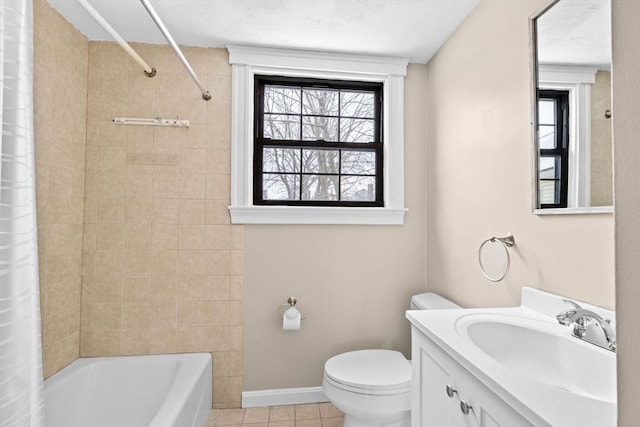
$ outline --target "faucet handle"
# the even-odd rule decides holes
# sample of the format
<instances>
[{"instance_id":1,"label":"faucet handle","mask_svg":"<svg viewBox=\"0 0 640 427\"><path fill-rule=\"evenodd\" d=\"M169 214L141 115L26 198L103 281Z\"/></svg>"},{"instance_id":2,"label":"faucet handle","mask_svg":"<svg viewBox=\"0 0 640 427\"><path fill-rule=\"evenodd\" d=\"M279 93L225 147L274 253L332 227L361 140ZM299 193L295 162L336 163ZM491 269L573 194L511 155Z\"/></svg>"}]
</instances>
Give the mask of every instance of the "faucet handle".
<instances>
[{"instance_id":1,"label":"faucet handle","mask_svg":"<svg viewBox=\"0 0 640 427\"><path fill-rule=\"evenodd\" d=\"M581 309L582 307L577 303L571 300L567 299L562 299L562 301L573 306L573 307L577 309Z\"/></svg>"},{"instance_id":2,"label":"faucet handle","mask_svg":"<svg viewBox=\"0 0 640 427\"><path fill-rule=\"evenodd\" d=\"M556 315L556 317L557 321L562 325L566 326L570 325L573 321L573 320L577 313L575 310L568 310Z\"/></svg>"},{"instance_id":3,"label":"faucet handle","mask_svg":"<svg viewBox=\"0 0 640 427\"><path fill-rule=\"evenodd\" d=\"M556 316L557 321L561 324L566 326L572 323L577 315L578 315L578 311L582 309L580 305L573 301L566 299L562 299L562 301L572 306L574 308L565 310L560 313Z\"/></svg>"}]
</instances>

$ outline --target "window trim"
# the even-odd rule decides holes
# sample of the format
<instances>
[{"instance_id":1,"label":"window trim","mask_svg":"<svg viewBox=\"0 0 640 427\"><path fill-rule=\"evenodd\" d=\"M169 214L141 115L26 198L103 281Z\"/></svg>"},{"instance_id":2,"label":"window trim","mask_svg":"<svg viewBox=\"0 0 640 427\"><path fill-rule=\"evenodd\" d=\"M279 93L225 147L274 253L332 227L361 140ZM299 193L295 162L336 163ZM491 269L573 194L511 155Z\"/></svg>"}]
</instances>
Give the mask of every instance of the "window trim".
<instances>
[{"instance_id":1,"label":"window trim","mask_svg":"<svg viewBox=\"0 0 640 427\"><path fill-rule=\"evenodd\" d=\"M232 66L232 136L231 204L230 209L232 223L257 224L403 224L406 210L404 206L404 123L403 119L404 95L404 80L408 63L407 59L263 48L240 46L228 46L229 61ZM253 151L254 75L284 76L338 80L383 82L383 110L382 114L383 140L383 207L270 206L253 204Z\"/></svg>"}]
</instances>

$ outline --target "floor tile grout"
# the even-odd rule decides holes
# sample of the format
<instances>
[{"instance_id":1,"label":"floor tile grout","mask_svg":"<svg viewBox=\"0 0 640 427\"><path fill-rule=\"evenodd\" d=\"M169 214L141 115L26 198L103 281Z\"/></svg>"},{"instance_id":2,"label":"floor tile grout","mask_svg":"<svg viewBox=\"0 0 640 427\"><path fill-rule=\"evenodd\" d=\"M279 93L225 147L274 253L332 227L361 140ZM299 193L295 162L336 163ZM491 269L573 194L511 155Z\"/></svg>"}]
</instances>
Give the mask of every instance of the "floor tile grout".
<instances>
[{"instance_id":1,"label":"floor tile grout","mask_svg":"<svg viewBox=\"0 0 640 427\"><path fill-rule=\"evenodd\" d=\"M288 405L281 406L250 408L216 409L211 411L206 426L211 427L215 426L236 427L249 426L260 427L341 427L343 422L343 414L330 403L314 403L310 404Z\"/></svg>"}]
</instances>

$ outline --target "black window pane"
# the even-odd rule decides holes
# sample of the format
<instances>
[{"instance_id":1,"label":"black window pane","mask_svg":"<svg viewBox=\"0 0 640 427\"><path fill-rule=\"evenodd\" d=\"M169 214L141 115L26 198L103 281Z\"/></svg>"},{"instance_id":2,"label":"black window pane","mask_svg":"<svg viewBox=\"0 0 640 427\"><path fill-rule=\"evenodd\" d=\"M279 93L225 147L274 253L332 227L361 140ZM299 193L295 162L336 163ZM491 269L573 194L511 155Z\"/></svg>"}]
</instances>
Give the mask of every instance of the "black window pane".
<instances>
[{"instance_id":1,"label":"black window pane","mask_svg":"<svg viewBox=\"0 0 640 427\"><path fill-rule=\"evenodd\" d=\"M264 113L275 113L300 114L301 110L301 88L296 88L273 86L265 86L264 95Z\"/></svg>"},{"instance_id":2,"label":"black window pane","mask_svg":"<svg viewBox=\"0 0 640 427\"><path fill-rule=\"evenodd\" d=\"M256 76L256 91L264 96L262 102L256 102L255 127L262 131L255 136L255 150L262 155L255 158L263 160L254 165L254 204L354 206L361 202L366 206L383 206L383 201L376 189L382 180L381 159L382 152L370 143L380 143L382 139L378 103L382 97L382 84L282 77Z\"/></svg>"},{"instance_id":3,"label":"black window pane","mask_svg":"<svg viewBox=\"0 0 640 427\"><path fill-rule=\"evenodd\" d=\"M338 201L338 177L334 175L302 175L302 200L329 201Z\"/></svg>"},{"instance_id":4,"label":"black window pane","mask_svg":"<svg viewBox=\"0 0 640 427\"><path fill-rule=\"evenodd\" d=\"M340 141L343 142L368 143L374 142L375 135L374 131L375 121L368 119L357 119L341 118L340 123Z\"/></svg>"},{"instance_id":5,"label":"black window pane","mask_svg":"<svg viewBox=\"0 0 640 427\"><path fill-rule=\"evenodd\" d=\"M351 117L374 118L375 114L375 98L374 93L368 92L341 92L340 109L340 115L344 117Z\"/></svg>"},{"instance_id":6,"label":"black window pane","mask_svg":"<svg viewBox=\"0 0 640 427\"><path fill-rule=\"evenodd\" d=\"M296 148L292 149L282 148L263 148L263 172L300 172L300 149Z\"/></svg>"},{"instance_id":7,"label":"black window pane","mask_svg":"<svg viewBox=\"0 0 640 427\"><path fill-rule=\"evenodd\" d=\"M554 126L541 125L538 129L539 148L544 149L551 149L556 148L556 135L555 131L556 127Z\"/></svg>"},{"instance_id":8,"label":"black window pane","mask_svg":"<svg viewBox=\"0 0 640 427\"><path fill-rule=\"evenodd\" d=\"M337 90L320 90L304 88L302 97L303 103L302 113L306 115L338 116L339 112L339 98Z\"/></svg>"},{"instance_id":9,"label":"black window pane","mask_svg":"<svg viewBox=\"0 0 640 427\"><path fill-rule=\"evenodd\" d=\"M338 150L327 150L303 149L302 156L303 173L326 173L335 174L339 173L339 161L340 159Z\"/></svg>"},{"instance_id":10,"label":"black window pane","mask_svg":"<svg viewBox=\"0 0 640 427\"><path fill-rule=\"evenodd\" d=\"M374 201L376 192L375 183L375 177L367 176L350 176L341 178L341 200L350 201Z\"/></svg>"},{"instance_id":11,"label":"black window pane","mask_svg":"<svg viewBox=\"0 0 640 427\"><path fill-rule=\"evenodd\" d=\"M539 204L559 204L559 181L539 181Z\"/></svg>"},{"instance_id":12,"label":"black window pane","mask_svg":"<svg viewBox=\"0 0 640 427\"><path fill-rule=\"evenodd\" d=\"M300 176L298 175L263 173L263 200L299 200L300 188Z\"/></svg>"},{"instance_id":13,"label":"black window pane","mask_svg":"<svg viewBox=\"0 0 640 427\"><path fill-rule=\"evenodd\" d=\"M342 152L341 169L341 173L346 174L371 175L375 175L376 169L376 153L372 151L355 151L343 150Z\"/></svg>"},{"instance_id":14,"label":"black window pane","mask_svg":"<svg viewBox=\"0 0 640 427\"><path fill-rule=\"evenodd\" d=\"M540 180L538 184L539 204L542 208L558 208L567 207L568 197L568 176L569 150L567 145L569 140L570 100L570 92L565 90L540 89L538 93L537 113L538 129L537 142L540 149L538 159L538 173Z\"/></svg>"},{"instance_id":15,"label":"black window pane","mask_svg":"<svg viewBox=\"0 0 640 427\"><path fill-rule=\"evenodd\" d=\"M540 99L538 103L538 121L540 125L555 125L556 121L556 101L552 99Z\"/></svg>"},{"instance_id":16,"label":"black window pane","mask_svg":"<svg viewBox=\"0 0 640 427\"><path fill-rule=\"evenodd\" d=\"M541 156L539 159L539 179L560 179L560 167L561 165L560 160L560 156Z\"/></svg>"},{"instance_id":17,"label":"black window pane","mask_svg":"<svg viewBox=\"0 0 640 427\"><path fill-rule=\"evenodd\" d=\"M299 116L294 116L271 114L264 114L263 133L264 138L267 138L283 140L299 140L300 136L300 127Z\"/></svg>"},{"instance_id":18,"label":"black window pane","mask_svg":"<svg viewBox=\"0 0 640 427\"><path fill-rule=\"evenodd\" d=\"M303 116L303 140L307 140L314 141L318 140L329 141L338 141L338 125L339 119L330 117L308 116Z\"/></svg>"}]
</instances>

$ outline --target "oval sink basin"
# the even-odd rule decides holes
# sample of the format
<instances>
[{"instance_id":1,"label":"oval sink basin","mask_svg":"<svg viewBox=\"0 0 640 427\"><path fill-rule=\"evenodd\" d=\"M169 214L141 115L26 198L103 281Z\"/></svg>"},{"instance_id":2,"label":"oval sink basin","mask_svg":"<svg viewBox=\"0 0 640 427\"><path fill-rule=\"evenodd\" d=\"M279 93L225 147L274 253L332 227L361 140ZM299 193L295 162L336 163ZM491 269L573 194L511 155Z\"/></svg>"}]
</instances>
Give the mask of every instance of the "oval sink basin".
<instances>
[{"instance_id":1,"label":"oval sink basin","mask_svg":"<svg viewBox=\"0 0 640 427\"><path fill-rule=\"evenodd\" d=\"M616 354L570 336L566 327L524 317L496 314L470 314L457 320L456 329L460 335L504 368L512 370L535 381L547 384L565 391L600 400L609 401L616 401Z\"/></svg>"}]
</instances>

